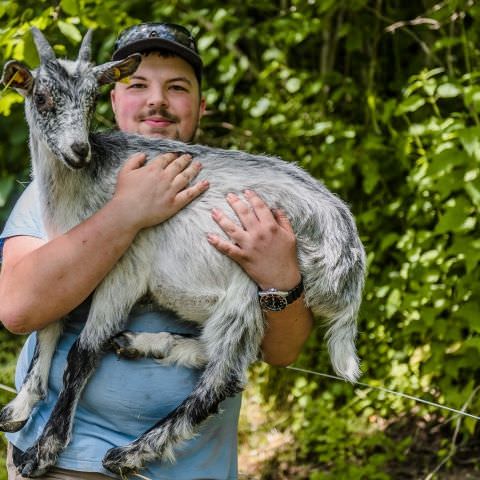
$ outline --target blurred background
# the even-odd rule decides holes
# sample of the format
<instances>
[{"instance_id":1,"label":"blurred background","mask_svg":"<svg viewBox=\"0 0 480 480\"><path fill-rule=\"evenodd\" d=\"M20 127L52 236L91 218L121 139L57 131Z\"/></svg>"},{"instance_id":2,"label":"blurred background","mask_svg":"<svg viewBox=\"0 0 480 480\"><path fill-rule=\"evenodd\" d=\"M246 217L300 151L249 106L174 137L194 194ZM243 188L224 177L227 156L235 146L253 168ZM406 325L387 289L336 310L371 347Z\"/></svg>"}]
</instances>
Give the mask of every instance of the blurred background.
<instances>
[{"instance_id":1,"label":"blurred background","mask_svg":"<svg viewBox=\"0 0 480 480\"><path fill-rule=\"evenodd\" d=\"M344 0L141 1L137 0L0 0L0 62L14 58L34 67L39 63L29 30L33 25L43 30L59 56L74 57L86 28L94 28L94 58L99 64L109 59L117 32L137 21L166 21L184 24L196 35L205 66L204 92L209 109L202 122L199 143L274 155L297 162L350 204L368 255L369 272L360 317L358 347L366 386L351 385L316 374L258 364L251 368L250 385L244 397L240 429L240 472L243 479L379 480L398 479L480 479L480 451L477 420L375 389L379 386L480 415L480 274L480 217L480 6L473 0L420 1ZM29 179L28 134L20 95L2 88L0 95L0 227ZM25 338L12 335L0 327L0 405L11 399L16 356ZM320 319L296 367L319 373L332 374L323 338L325 332ZM106 89L97 107L96 129L113 127ZM0 480L6 480L3 457L5 440L0 438Z\"/></svg>"}]
</instances>

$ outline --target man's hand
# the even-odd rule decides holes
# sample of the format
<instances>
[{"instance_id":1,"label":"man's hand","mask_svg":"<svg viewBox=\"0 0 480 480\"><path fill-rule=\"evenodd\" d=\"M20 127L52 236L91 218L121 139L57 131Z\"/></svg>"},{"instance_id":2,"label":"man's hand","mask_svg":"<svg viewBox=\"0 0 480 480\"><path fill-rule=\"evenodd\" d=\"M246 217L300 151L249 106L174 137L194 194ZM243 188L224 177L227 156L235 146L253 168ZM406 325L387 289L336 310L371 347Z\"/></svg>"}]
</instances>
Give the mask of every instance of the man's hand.
<instances>
[{"instance_id":1,"label":"man's hand","mask_svg":"<svg viewBox=\"0 0 480 480\"><path fill-rule=\"evenodd\" d=\"M207 189L210 184L205 180L190 186L190 182L197 176L202 167L200 162L192 162L191 156L187 154L168 153L159 155L146 163L146 154L138 153L131 156L119 173L115 195L113 200L121 204L127 218L140 229L158 224L168 219L184 207Z\"/></svg>"},{"instance_id":2,"label":"man's hand","mask_svg":"<svg viewBox=\"0 0 480 480\"><path fill-rule=\"evenodd\" d=\"M244 200L233 194L227 195L227 201L236 214L242 225L239 225L230 219L225 213L218 209L213 210L212 217L227 235L231 241L225 240L214 234L208 234L208 241L217 249L237 262L261 289L265 289L274 287L280 290L288 290L293 288L299 283L301 276L298 265L296 249L296 238L289 221L283 211L279 210L272 211L258 195L251 191L246 190L244 194Z\"/></svg>"}]
</instances>

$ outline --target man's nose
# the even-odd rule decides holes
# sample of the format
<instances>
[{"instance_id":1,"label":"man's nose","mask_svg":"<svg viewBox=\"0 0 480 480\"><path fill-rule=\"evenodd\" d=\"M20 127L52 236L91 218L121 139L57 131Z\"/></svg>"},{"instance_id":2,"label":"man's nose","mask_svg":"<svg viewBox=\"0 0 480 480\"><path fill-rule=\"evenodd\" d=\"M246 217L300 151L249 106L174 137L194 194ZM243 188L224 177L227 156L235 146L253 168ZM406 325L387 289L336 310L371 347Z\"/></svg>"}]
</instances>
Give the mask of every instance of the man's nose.
<instances>
[{"instance_id":1,"label":"man's nose","mask_svg":"<svg viewBox=\"0 0 480 480\"><path fill-rule=\"evenodd\" d=\"M152 107L160 107L158 106L168 107L168 98L164 89L160 87L156 87L151 89L150 94L148 100L148 105Z\"/></svg>"}]
</instances>

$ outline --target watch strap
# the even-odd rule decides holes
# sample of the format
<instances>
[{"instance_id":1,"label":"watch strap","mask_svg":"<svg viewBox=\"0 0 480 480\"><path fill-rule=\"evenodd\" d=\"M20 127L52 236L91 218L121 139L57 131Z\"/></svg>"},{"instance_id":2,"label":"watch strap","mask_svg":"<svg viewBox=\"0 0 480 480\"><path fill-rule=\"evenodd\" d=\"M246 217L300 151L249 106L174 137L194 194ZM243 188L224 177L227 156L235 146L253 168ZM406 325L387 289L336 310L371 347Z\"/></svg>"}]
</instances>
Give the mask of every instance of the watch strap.
<instances>
[{"instance_id":1,"label":"watch strap","mask_svg":"<svg viewBox=\"0 0 480 480\"><path fill-rule=\"evenodd\" d=\"M287 299L287 304L290 304L297 300L300 297L304 290L303 280L303 276L297 286L287 292L286 301Z\"/></svg>"}]
</instances>

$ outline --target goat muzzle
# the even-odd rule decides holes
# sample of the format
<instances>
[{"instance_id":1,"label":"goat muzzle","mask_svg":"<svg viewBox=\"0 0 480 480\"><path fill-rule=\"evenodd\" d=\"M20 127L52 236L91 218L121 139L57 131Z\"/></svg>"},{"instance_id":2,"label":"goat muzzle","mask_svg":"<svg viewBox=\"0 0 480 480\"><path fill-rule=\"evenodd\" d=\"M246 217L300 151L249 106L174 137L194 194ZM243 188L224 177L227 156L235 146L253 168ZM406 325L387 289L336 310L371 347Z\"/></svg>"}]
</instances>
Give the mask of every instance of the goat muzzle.
<instances>
[{"instance_id":1,"label":"goat muzzle","mask_svg":"<svg viewBox=\"0 0 480 480\"><path fill-rule=\"evenodd\" d=\"M72 155L64 155L65 162L73 169L79 169L83 167L90 162L90 158L91 152L89 144L84 142L73 142L70 147Z\"/></svg>"}]
</instances>

